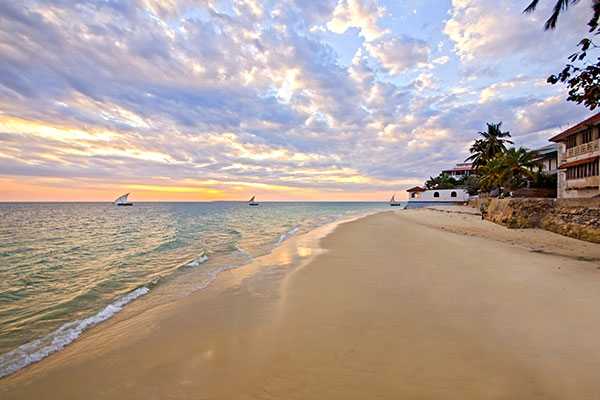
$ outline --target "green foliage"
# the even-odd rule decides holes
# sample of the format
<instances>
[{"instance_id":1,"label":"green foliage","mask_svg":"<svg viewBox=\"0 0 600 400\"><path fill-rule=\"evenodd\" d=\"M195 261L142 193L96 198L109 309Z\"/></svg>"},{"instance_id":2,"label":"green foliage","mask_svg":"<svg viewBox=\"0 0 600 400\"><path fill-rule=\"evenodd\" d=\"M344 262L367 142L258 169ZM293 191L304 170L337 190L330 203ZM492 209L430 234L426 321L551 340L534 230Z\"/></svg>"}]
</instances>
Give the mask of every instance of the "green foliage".
<instances>
[{"instance_id":1,"label":"green foliage","mask_svg":"<svg viewBox=\"0 0 600 400\"><path fill-rule=\"evenodd\" d=\"M535 168L539 168L543 165L535 159L540 156L537 152L529 150L523 147L518 148L520 149L510 148L502 155L501 162L501 178L503 186L509 189L514 189L526 186L530 182L534 182L537 176L532 170Z\"/></svg>"},{"instance_id":2,"label":"green foliage","mask_svg":"<svg viewBox=\"0 0 600 400\"><path fill-rule=\"evenodd\" d=\"M481 187L480 183L482 176L478 174L472 174L463 177L457 182L458 186L464 189L471 195L476 195L480 191Z\"/></svg>"},{"instance_id":3,"label":"green foliage","mask_svg":"<svg viewBox=\"0 0 600 400\"><path fill-rule=\"evenodd\" d=\"M549 174L538 172L536 174L536 178L531 186L531 187L540 188L557 189L557 174Z\"/></svg>"},{"instance_id":4,"label":"green foliage","mask_svg":"<svg viewBox=\"0 0 600 400\"><path fill-rule=\"evenodd\" d=\"M488 161L485 165L481 166L478 170L482 177L480 181L480 185L481 189L489 191L495 188L499 188L502 182L501 173L501 162L502 162L500 158L495 158L495 159Z\"/></svg>"},{"instance_id":5,"label":"green foliage","mask_svg":"<svg viewBox=\"0 0 600 400\"><path fill-rule=\"evenodd\" d=\"M594 63L586 59L589 50L597 48L589 38L585 38L579 42L578 46L581 46L581 50L571 55L569 58L570 63L557 75L552 75L546 80L550 83L555 84L559 82L566 83L569 88L567 100L582 104L591 110L595 109L600 103L600 58ZM580 0L558 0L555 5L551 17L545 22L545 29L550 30L555 28L560 14L567 9L569 5L573 5ZM598 24L600 17L600 0L592 0L592 17L588 22L589 32L599 35ZM540 0L533 0L524 11L525 13L534 12Z\"/></svg>"},{"instance_id":6,"label":"green foliage","mask_svg":"<svg viewBox=\"0 0 600 400\"><path fill-rule=\"evenodd\" d=\"M487 123L488 132L477 132L482 137L475 140L470 149L471 155L465 161L471 160L476 168L476 173L462 179L457 183L471 194L475 194L480 190L489 191L504 188L510 190L522 187L536 185L541 180L546 187L556 187L556 177L554 177L554 186L552 186L551 178L539 172L535 173L533 171L542 168L542 163L538 161L539 154L523 147L517 148L506 148L506 143L514 143L506 138L511 136L509 132L501 132L501 122L497 124ZM442 188L435 186L438 178L431 178L426 183L427 189Z\"/></svg>"},{"instance_id":7,"label":"green foliage","mask_svg":"<svg viewBox=\"0 0 600 400\"><path fill-rule=\"evenodd\" d=\"M573 54L569 57L570 63L557 75L550 76L547 80L550 83L555 84L559 82L567 83L569 90L567 100L575 102L578 104L582 103L592 111L600 104L600 57L596 64L589 64L584 67L575 65L576 62L580 62L586 58L588 49L592 46L595 48L599 47L594 45L591 40L586 38L579 43L581 47L581 51Z\"/></svg>"},{"instance_id":8,"label":"green foliage","mask_svg":"<svg viewBox=\"0 0 600 400\"><path fill-rule=\"evenodd\" d=\"M501 129L502 121L497 124L487 123L487 132L477 132L482 137L476 140L470 148L471 156L464 161L472 161L475 169L478 169L493 159L499 154L506 150L506 143L514 144L514 143L506 138L511 136L509 132L502 132Z\"/></svg>"},{"instance_id":9,"label":"green foliage","mask_svg":"<svg viewBox=\"0 0 600 400\"><path fill-rule=\"evenodd\" d=\"M452 189L457 187L457 181L453 178L446 174L442 173L440 175L434 178L430 176L430 179L425 182L425 187L428 189L440 189L438 190L447 189Z\"/></svg>"},{"instance_id":10,"label":"green foliage","mask_svg":"<svg viewBox=\"0 0 600 400\"><path fill-rule=\"evenodd\" d=\"M532 172L533 169L540 168L542 164L535 159L539 157L537 152L522 147L518 148L509 148L504 152L496 155L498 156L479 169L482 176L480 183L482 190L490 190L503 187L510 190L526 186L536 182L540 174Z\"/></svg>"}]
</instances>

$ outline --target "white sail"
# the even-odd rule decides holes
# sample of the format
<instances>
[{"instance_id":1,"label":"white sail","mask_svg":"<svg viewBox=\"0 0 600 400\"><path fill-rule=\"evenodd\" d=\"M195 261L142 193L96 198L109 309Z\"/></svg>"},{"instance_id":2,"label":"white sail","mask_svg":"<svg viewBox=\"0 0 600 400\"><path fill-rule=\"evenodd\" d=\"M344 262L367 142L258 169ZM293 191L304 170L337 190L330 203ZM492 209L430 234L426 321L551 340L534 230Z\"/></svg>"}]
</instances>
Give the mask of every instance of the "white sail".
<instances>
[{"instance_id":1,"label":"white sail","mask_svg":"<svg viewBox=\"0 0 600 400\"><path fill-rule=\"evenodd\" d=\"M247 202L250 203L254 202L255 198L255 196L254 196Z\"/></svg>"},{"instance_id":2,"label":"white sail","mask_svg":"<svg viewBox=\"0 0 600 400\"><path fill-rule=\"evenodd\" d=\"M115 204L126 204L129 193L126 194L120 197L113 202Z\"/></svg>"},{"instance_id":3,"label":"white sail","mask_svg":"<svg viewBox=\"0 0 600 400\"><path fill-rule=\"evenodd\" d=\"M395 200L395 192L394 194L391 198L389 203L391 207L392 206L398 206L402 205L402 203Z\"/></svg>"}]
</instances>

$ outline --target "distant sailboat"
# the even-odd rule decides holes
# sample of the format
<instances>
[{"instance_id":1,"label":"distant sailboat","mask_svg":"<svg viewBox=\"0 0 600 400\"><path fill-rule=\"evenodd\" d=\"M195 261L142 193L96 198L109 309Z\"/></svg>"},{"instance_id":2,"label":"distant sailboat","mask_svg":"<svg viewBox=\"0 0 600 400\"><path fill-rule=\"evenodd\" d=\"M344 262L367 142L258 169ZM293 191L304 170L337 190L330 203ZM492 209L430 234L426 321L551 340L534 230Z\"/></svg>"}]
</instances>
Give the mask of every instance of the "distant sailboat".
<instances>
[{"instance_id":1,"label":"distant sailboat","mask_svg":"<svg viewBox=\"0 0 600 400\"><path fill-rule=\"evenodd\" d=\"M391 197L390 202L390 206L399 206L403 204L400 202L395 201L395 194Z\"/></svg>"},{"instance_id":2,"label":"distant sailboat","mask_svg":"<svg viewBox=\"0 0 600 400\"><path fill-rule=\"evenodd\" d=\"M255 196L254 196L248 201L248 205L251 206L257 206L260 204L256 202L255 201Z\"/></svg>"},{"instance_id":3,"label":"distant sailboat","mask_svg":"<svg viewBox=\"0 0 600 400\"><path fill-rule=\"evenodd\" d=\"M113 203L119 206L131 206L134 204L127 201L128 195L131 193L128 193L124 195L115 200Z\"/></svg>"}]
</instances>

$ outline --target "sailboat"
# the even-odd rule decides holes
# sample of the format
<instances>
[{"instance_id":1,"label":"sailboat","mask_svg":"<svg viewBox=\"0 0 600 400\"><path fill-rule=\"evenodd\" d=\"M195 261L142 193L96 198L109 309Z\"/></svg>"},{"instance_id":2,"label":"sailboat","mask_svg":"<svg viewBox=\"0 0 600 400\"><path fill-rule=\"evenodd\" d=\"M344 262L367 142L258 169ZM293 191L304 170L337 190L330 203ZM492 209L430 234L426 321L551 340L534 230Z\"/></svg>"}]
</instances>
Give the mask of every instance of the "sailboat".
<instances>
[{"instance_id":1,"label":"sailboat","mask_svg":"<svg viewBox=\"0 0 600 400\"><path fill-rule=\"evenodd\" d=\"M394 195L391 197L390 202L390 206L399 206L403 204L401 202L397 202L395 199L395 192Z\"/></svg>"},{"instance_id":2,"label":"sailboat","mask_svg":"<svg viewBox=\"0 0 600 400\"><path fill-rule=\"evenodd\" d=\"M253 197L248 201L248 205L251 206L258 206L259 204L260 203L255 202L255 196L251 196Z\"/></svg>"},{"instance_id":3,"label":"sailboat","mask_svg":"<svg viewBox=\"0 0 600 400\"><path fill-rule=\"evenodd\" d=\"M128 193L123 195L114 201L113 204L115 204L119 206L131 206L134 204L127 201L128 195L131 193Z\"/></svg>"}]
</instances>

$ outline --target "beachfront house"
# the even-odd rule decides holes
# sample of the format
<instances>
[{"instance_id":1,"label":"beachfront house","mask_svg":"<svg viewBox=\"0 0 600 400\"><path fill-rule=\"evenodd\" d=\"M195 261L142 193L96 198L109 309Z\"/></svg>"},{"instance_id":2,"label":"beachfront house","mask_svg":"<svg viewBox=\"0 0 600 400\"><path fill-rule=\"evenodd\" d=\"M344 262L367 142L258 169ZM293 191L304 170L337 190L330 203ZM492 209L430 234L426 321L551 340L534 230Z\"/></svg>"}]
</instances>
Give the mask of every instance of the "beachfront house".
<instances>
[{"instance_id":1,"label":"beachfront house","mask_svg":"<svg viewBox=\"0 0 600 400\"><path fill-rule=\"evenodd\" d=\"M415 201L421 198L421 193L425 192L426 189L417 186L406 190L409 194L409 201Z\"/></svg>"},{"instance_id":2,"label":"beachfront house","mask_svg":"<svg viewBox=\"0 0 600 400\"><path fill-rule=\"evenodd\" d=\"M472 163L458 163L453 168L441 171L442 173L447 175L457 180L457 181L464 177L471 175L473 172L473 167Z\"/></svg>"},{"instance_id":3,"label":"beachfront house","mask_svg":"<svg viewBox=\"0 0 600 400\"><path fill-rule=\"evenodd\" d=\"M459 188L453 189L425 189L417 186L407 190L409 196L406 208L414 208L425 207L435 205L462 204L467 202L469 198L468 192L464 189Z\"/></svg>"},{"instance_id":4,"label":"beachfront house","mask_svg":"<svg viewBox=\"0 0 600 400\"><path fill-rule=\"evenodd\" d=\"M555 143L533 150L539 154L535 161L539 161L542 165L540 172L547 174L553 175L558 173L558 149L559 145Z\"/></svg>"},{"instance_id":5,"label":"beachfront house","mask_svg":"<svg viewBox=\"0 0 600 400\"><path fill-rule=\"evenodd\" d=\"M599 166L600 148L600 113L597 114L549 139L558 144L558 198L581 198L590 197L600 194Z\"/></svg>"}]
</instances>

